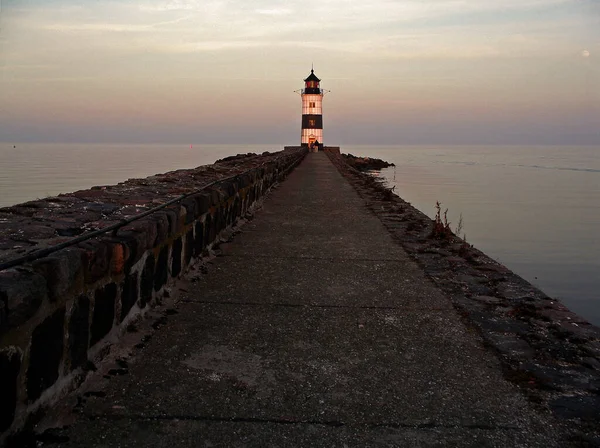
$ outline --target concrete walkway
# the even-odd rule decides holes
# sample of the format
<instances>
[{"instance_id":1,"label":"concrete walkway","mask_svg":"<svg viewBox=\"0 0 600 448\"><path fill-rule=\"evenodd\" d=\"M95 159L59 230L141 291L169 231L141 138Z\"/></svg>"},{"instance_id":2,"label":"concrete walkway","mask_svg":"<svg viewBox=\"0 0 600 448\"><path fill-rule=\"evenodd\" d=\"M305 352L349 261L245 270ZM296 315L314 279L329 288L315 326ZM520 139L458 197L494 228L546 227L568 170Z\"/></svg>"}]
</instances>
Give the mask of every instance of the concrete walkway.
<instances>
[{"instance_id":1,"label":"concrete walkway","mask_svg":"<svg viewBox=\"0 0 600 448\"><path fill-rule=\"evenodd\" d=\"M231 243L222 246L224 256L216 258L199 281L183 285L188 292L180 296L177 311L129 361L128 373L107 381L103 397L89 398L75 424L62 433L70 439L61 446L130 447L340 446L503 446L554 446L553 429L513 385L503 379L498 360L484 349L478 336L465 327L449 301L394 242L378 220L323 153L310 154L286 181L266 199L264 206Z\"/></svg>"}]
</instances>

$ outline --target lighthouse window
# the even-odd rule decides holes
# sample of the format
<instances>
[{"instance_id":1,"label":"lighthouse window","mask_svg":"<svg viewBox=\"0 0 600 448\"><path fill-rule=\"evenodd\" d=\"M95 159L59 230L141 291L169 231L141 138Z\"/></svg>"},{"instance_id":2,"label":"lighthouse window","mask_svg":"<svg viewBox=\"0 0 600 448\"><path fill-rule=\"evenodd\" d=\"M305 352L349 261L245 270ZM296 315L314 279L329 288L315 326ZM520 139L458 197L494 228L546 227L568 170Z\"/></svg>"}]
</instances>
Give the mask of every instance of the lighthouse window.
<instances>
[{"instance_id":1,"label":"lighthouse window","mask_svg":"<svg viewBox=\"0 0 600 448\"><path fill-rule=\"evenodd\" d=\"M309 102L309 106L310 108L314 108L315 106L315 102Z\"/></svg>"},{"instance_id":2,"label":"lighthouse window","mask_svg":"<svg viewBox=\"0 0 600 448\"><path fill-rule=\"evenodd\" d=\"M315 126L315 121L314 119L310 119L309 122L309 126Z\"/></svg>"}]
</instances>

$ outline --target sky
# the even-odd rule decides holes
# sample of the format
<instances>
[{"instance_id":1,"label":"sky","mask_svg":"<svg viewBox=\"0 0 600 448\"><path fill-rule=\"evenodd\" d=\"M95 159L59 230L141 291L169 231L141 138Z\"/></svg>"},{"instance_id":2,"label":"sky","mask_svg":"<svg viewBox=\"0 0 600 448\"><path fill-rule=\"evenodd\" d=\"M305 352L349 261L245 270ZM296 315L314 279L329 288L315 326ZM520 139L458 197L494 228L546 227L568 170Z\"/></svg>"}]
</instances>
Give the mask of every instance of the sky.
<instances>
[{"instance_id":1,"label":"sky","mask_svg":"<svg viewBox=\"0 0 600 448\"><path fill-rule=\"evenodd\" d=\"M0 0L0 142L191 143L271 143L296 144L300 141L301 99L297 93L313 65L322 87L331 91L323 99L324 143L332 145L359 144L600 144L600 0L305 0L301 1L241 0L122 0L116 1Z\"/></svg>"}]
</instances>

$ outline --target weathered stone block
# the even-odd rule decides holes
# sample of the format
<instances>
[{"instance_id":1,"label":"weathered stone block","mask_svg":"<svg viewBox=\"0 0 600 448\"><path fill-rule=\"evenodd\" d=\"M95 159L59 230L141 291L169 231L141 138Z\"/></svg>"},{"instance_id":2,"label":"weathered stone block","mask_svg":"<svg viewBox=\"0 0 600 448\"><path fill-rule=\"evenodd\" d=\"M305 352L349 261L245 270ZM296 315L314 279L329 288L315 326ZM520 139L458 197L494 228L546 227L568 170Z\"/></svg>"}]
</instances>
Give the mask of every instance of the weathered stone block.
<instances>
[{"instance_id":1,"label":"weathered stone block","mask_svg":"<svg viewBox=\"0 0 600 448\"><path fill-rule=\"evenodd\" d=\"M217 188L213 187L210 191L211 197L211 202L212 206L218 206L224 201L225 197L224 193L222 192Z\"/></svg>"},{"instance_id":2,"label":"weathered stone block","mask_svg":"<svg viewBox=\"0 0 600 448\"><path fill-rule=\"evenodd\" d=\"M171 206L163 210L166 215L169 225L169 236L172 236L178 233L180 225L180 219L179 206Z\"/></svg>"},{"instance_id":3,"label":"weathered stone block","mask_svg":"<svg viewBox=\"0 0 600 448\"><path fill-rule=\"evenodd\" d=\"M166 283L168 279L168 262L169 248L167 244L161 248L156 264L155 272L154 277L154 290L159 291Z\"/></svg>"},{"instance_id":4,"label":"weathered stone block","mask_svg":"<svg viewBox=\"0 0 600 448\"><path fill-rule=\"evenodd\" d=\"M144 267L141 274L140 281L140 307L145 307L147 303L151 302L152 297L152 293L154 281L155 261L154 257L151 253L147 258L145 262Z\"/></svg>"},{"instance_id":5,"label":"weathered stone block","mask_svg":"<svg viewBox=\"0 0 600 448\"><path fill-rule=\"evenodd\" d=\"M0 333L8 329L19 325L26 321L33 316L43 302L47 297L47 292L46 281L44 277L34 272L20 269L9 269L0 272L0 300L3 304L3 310L4 318L0 318Z\"/></svg>"},{"instance_id":6,"label":"weathered stone block","mask_svg":"<svg viewBox=\"0 0 600 448\"><path fill-rule=\"evenodd\" d=\"M197 256L201 254L204 248L204 224L202 221L198 220L195 225L195 229L194 250L194 255Z\"/></svg>"},{"instance_id":7,"label":"weathered stone block","mask_svg":"<svg viewBox=\"0 0 600 448\"><path fill-rule=\"evenodd\" d=\"M172 251L172 255L171 274L173 277L177 277L181 271L181 267L182 245L182 240L180 236L173 242Z\"/></svg>"},{"instance_id":8,"label":"weathered stone block","mask_svg":"<svg viewBox=\"0 0 600 448\"><path fill-rule=\"evenodd\" d=\"M212 215L210 213L206 215L204 222L204 244L205 246L209 245L212 241L211 236L212 223L213 223ZM214 234L214 230L212 233Z\"/></svg>"},{"instance_id":9,"label":"weathered stone block","mask_svg":"<svg viewBox=\"0 0 600 448\"><path fill-rule=\"evenodd\" d=\"M181 234L187 222L187 210L184 206L180 204L179 207L179 213L178 222L179 228L178 226L177 234Z\"/></svg>"},{"instance_id":10,"label":"weathered stone block","mask_svg":"<svg viewBox=\"0 0 600 448\"><path fill-rule=\"evenodd\" d=\"M77 287L76 283L78 275L82 274L82 252L79 250L64 250L52 255L35 261L32 264L33 269L45 278L48 290L48 297L51 302L55 302L61 300L70 289Z\"/></svg>"},{"instance_id":11,"label":"weathered stone block","mask_svg":"<svg viewBox=\"0 0 600 448\"><path fill-rule=\"evenodd\" d=\"M0 332L1 334L3 328L8 324L7 305L4 300L0 299Z\"/></svg>"},{"instance_id":12,"label":"weathered stone block","mask_svg":"<svg viewBox=\"0 0 600 448\"><path fill-rule=\"evenodd\" d=\"M196 219L197 215L197 206L196 202L194 198L187 198L182 202L182 206L185 208L186 213L185 214L185 221L184 221L186 225L192 223Z\"/></svg>"},{"instance_id":13,"label":"weathered stone block","mask_svg":"<svg viewBox=\"0 0 600 448\"><path fill-rule=\"evenodd\" d=\"M125 245L121 243L113 243L109 246L113 249L111 251L111 255L110 272L114 275L119 275L124 273L128 256L129 254L127 249Z\"/></svg>"},{"instance_id":14,"label":"weathered stone block","mask_svg":"<svg viewBox=\"0 0 600 448\"><path fill-rule=\"evenodd\" d=\"M219 187L222 191L224 194L226 198L233 196L236 192L236 188L234 182L230 180L226 181L224 181L220 183Z\"/></svg>"},{"instance_id":15,"label":"weathered stone block","mask_svg":"<svg viewBox=\"0 0 600 448\"><path fill-rule=\"evenodd\" d=\"M17 401L18 377L21 365L22 355L18 348L10 347L0 351L0 432L4 431L10 427L14 419Z\"/></svg>"},{"instance_id":16,"label":"weathered stone block","mask_svg":"<svg viewBox=\"0 0 600 448\"><path fill-rule=\"evenodd\" d=\"M194 232L192 228L190 228L186 234L185 242L184 255L184 260L186 267L190 262L194 252Z\"/></svg>"},{"instance_id":17,"label":"weathered stone block","mask_svg":"<svg viewBox=\"0 0 600 448\"><path fill-rule=\"evenodd\" d=\"M157 239L157 222L153 219L141 219L133 222L128 225L123 227L119 230L119 234L124 233L135 233L139 243L138 248L143 252L154 247Z\"/></svg>"},{"instance_id":18,"label":"weathered stone block","mask_svg":"<svg viewBox=\"0 0 600 448\"><path fill-rule=\"evenodd\" d=\"M214 218L216 226L215 227L215 237L224 229L226 224L225 221L225 210L224 206L222 207L218 207L215 212Z\"/></svg>"},{"instance_id":19,"label":"weathered stone block","mask_svg":"<svg viewBox=\"0 0 600 448\"><path fill-rule=\"evenodd\" d=\"M27 372L27 394L29 402L33 402L41 396L42 392L55 383L58 378L60 365L63 354L65 308L61 307L34 329L31 340L29 360L29 364Z\"/></svg>"},{"instance_id":20,"label":"weathered stone block","mask_svg":"<svg viewBox=\"0 0 600 448\"><path fill-rule=\"evenodd\" d=\"M227 226L231 226L235 221L235 210L236 204L234 199L228 207L227 210Z\"/></svg>"},{"instance_id":21,"label":"weathered stone block","mask_svg":"<svg viewBox=\"0 0 600 448\"><path fill-rule=\"evenodd\" d=\"M195 199L197 203L198 216L202 216L203 214L207 213L210 208L211 204L211 195L208 193L201 193L199 194L194 196Z\"/></svg>"},{"instance_id":22,"label":"weathered stone block","mask_svg":"<svg viewBox=\"0 0 600 448\"><path fill-rule=\"evenodd\" d=\"M240 189L240 190L245 188L250 184L251 180L249 175L245 174L236 177L238 184L238 189Z\"/></svg>"},{"instance_id":23,"label":"weathered stone block","mask_svg":"<svg viewBox=\"0 0 600 448\"><path fill-rule=\"evenodd\" d=\"M236 221L240 216L242 211L242 203L239 196L236 196L236 197L234 201L232 215L232 223Z\"/></svg>"},{"instance_id":24,"label":"weathered stone block","mask_svg":"<svg viewBox=\"0 0 600 448\"><path fill-rule=\"evenodd\" d=\"M228 202L228 204L222 208L222 229L227 228L227 227L230 223L230 214L231 206Z\"/></svg>"},{"instance_id":25,"label":"weathered stone block","mask_svg":"<svg viewBox=\"0 0 600 448\"><path fill-rule=\"evenodd\" d=\"M258 168L254 168L248 173L251 177L251 184L254 184L257 180L259 176Z\"/></svg>"},{"instance_id":26,"label":"weathered stone block","mask_svg":"<svg viewBox=\"0 0 600 448\"><path fill-rule=\"evenodd\" d=\"M117 287L115 283L111 283L95 291L95 299L91 330L91 335L90 346L92 346L106 336L111 329L113 325L115 314L115 304L117 293Z\"/></svg>"},{"instance_id":27,"label":"weathered stone block","mask_svg":"<svg viewBox=\"0 0 600 448\"><path fill-rule=\"evenodd\" d=\"M125 318L137 300L138 296L138 282L137 273L131 273L124 279L121 295L121 303L120 322L122 322Z\"/></svg>"},{"instance_id":28,"label":"weathered stone block","mask_svg":"<svg viewBox=\"0 0 600 448\"><path fill-rule=\"evenodd\" d=\"M225 203L220 209L220 227L219 231L223 230L224 229L228 226L229 218L229 203Z\"/></svg>"},{"instance_id":29,"label":"weathered stone block","mask_svg":"<svg viewBox=\"0 0 600 448\"><path fill-rule=\"evenodd\" d=\"M74 302L68 326L69 338L69 351L68 349L70 369L71 371L85 364L87 360L87 353L89 342L89 327L90 299L85 295L81 295Z\"/></svg>"},{"instance_id":30,"label":"weathered stone block","mask_svg":"<svg viewBox=\"0 0 600 448\"><path fill-rule=\"evenodd\" d=\"M169 220L167 214L158 212L152 215L151 214L152 218L155 222L157 231L157 235L155 245L159 246L165 243L169 235Z\"/></svg>"},{"instance_id":31,"label":"weathered stone block","mask_svg":"<svg viewBox=\"0 0 600 448\"><path fill-rule=\"evenodd\" d=\"M248 196L245 191L241 196L240 199L240 211L239 218L247 212L249 205L249 201Z\"/></svg>"},{"instance_id":32,"label":"weathered stone block","mask_svg":"<svg viewBox=\"0 0 600 448\"><path fill-rule=\"evenodd\" d=\"M144 235L138 232L123 232L120 230L115 238L124 245L126 254L127 254L124 272L128 272L131 268L142 256L145 250L146 239Z\"/></svg>"},{"instance_id":33,"label":"weathered stone block","mask_svg":"<svg viewBox=\"0 0 600 448\"><path fill-rule=\"evenodd\" d=\"M83 256L82 258L85 276L85 280L88 284L93 283L104 277L108 274L110 267L111 247L105 242L93 241L89 241L80 244L79 247L84 250Z\"/></svg>"}]
</instances>

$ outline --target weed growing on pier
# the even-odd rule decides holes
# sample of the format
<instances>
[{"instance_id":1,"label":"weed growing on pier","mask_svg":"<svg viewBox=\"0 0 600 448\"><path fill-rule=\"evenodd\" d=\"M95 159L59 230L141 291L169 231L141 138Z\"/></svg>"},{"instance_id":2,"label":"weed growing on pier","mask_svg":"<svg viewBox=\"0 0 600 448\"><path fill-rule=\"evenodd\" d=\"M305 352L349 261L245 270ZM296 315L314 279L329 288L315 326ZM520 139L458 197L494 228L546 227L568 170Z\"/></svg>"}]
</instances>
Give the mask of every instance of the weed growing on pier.
<instances>
[{"instance_id":1,"label":"weed growing on pier","mask_svg":"<svg viewBox=\"0 0 600 448\"><path fill-rule=\"evenodd\" d=\"M458 255L468 259L470 256L470 250L472 247L467 241L466 236L463 232L463 236L461 239L460 234L463 229L463 218L461 213L454 233L447 218L448 208L442 213L441 204L438 200L436 203L436 215L434 219L434 223L430 237L448 242L452 241L453 237L456 236L461 243L458 249Z\"/></svg>"},{"instance_id":2,"label":"weed growing on pier","mask_svg":"<svg viewBox=\"0 0 600 448\"><path fill-rule=\"evenodd\" d=\"M434 223L431 235L432 238L440 239L449 240L453 234L453 233L450 227L450 223L447 218L448 209L445 210L443 214L443 220L442 218L441 207L441 203L438 201L436 201L436 215L434 219Z\"/></svg>"},{"instance_id":3,"label":"weed growing on pier","mask_svg":"<svg viewBox=\"0 0 600 448\"><path fill-rule=\"evenodd\" d=\"M463 217L461 212L454 234L461 240L461 244L458 251L458 255L465 257L469 255L469 250L472 246L467 242L466 233L463 233L462 238L460 235L463 229Z\"/></svg>"},{"instance_id":4,"label":"weed growing on pier","mask_svg":"<svg viewBox=\"0 0 600 448\"><path fill-rule=\"evenodd\" d=\"M459 218L454 234L460 237L460 234L463 228L463 219L462 212L459 217ZM466 240L466 235L464 239Z\"/></svg>"}]
</instances>

